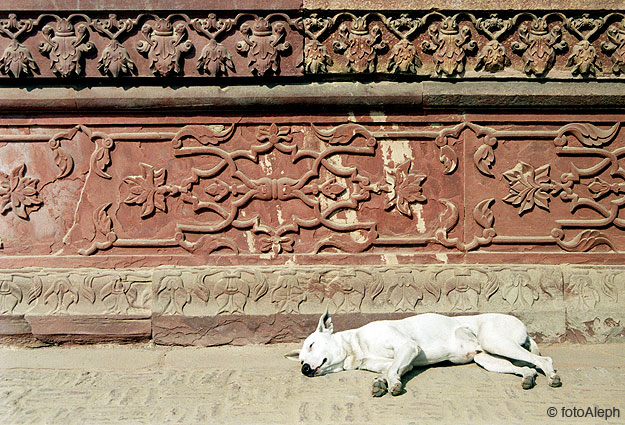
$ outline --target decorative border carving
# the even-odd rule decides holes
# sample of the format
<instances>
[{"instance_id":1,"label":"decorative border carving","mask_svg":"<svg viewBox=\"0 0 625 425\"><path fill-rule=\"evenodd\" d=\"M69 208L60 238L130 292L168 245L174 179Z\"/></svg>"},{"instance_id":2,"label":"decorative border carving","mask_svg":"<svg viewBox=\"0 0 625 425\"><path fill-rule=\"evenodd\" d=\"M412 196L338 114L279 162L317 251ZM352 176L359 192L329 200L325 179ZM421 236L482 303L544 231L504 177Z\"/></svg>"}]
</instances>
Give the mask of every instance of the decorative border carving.
<instances>
[{"instance_id":1,"label":"decorative border carving","mask_svg":"<svg viewBox=\"0 0 625 425\"><path fill-rule=\"evenodd\" d=\"M0 40L8 40L8 44L0 43L0 76L23 79L35 77L132 79L138 77L174 78L187 77L263 77L339 74L401 74L418 79L459 78L583 78L621 78L625 67L625 12L549 12L542 15L530 12L493 11L438 12L408 11L397 13L304 11L263 15L222 11L201 15L191 12L166 15L150 13L131 15L126 12L112 13L107 16L94 12L65 15L48 14L17 16L14 12L0 18Z\"/></svg>"},{"instance_id":2,"label":"decorative border carving","mask_svg":"<svg viewBox=\"0 0 625 425\"><path fill-rule=\"evenodd\" d=\"M575 266L458 265L450 266L384 267L380 266L264 267L209 267L187 268L161 267L150 270L124 270L86 269L82 270L38 269L20 271L0 270L0 317L50 317L105 317L114 318L158 316L161 323L168 318L232 318L243 315L266 316L289 314L319 314L327 304L333 313L342 314L358 313L379 314L438 312L450 314L482 312L503 312L519 316L529 323L541 337L551 341L569 338L580 342L616 340L625 336L625 316L618 302L625 294L622 283L625 276L625 267Z\"/></svg>"}]
</instances>

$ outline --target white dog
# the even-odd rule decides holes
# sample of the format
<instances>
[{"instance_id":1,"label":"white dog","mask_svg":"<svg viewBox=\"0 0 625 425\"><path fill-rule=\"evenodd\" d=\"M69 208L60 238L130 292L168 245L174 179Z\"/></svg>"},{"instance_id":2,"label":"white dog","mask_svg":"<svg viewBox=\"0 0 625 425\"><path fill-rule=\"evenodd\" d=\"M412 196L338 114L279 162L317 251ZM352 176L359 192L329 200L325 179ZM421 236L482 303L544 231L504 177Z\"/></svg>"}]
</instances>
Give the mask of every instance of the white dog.
<instances>
[{"instance_id":1,"label":"white dog","mask_svg":"<svg viewBox=\"0 0 625 425\"><path fill-rule=\"evenodd\" d=\"M524 324L513 316L501 314L486 314L450 317L431 313L418 315L401 320L389 320L372 322L360 328L334 333L330 315L326 312L320 319L317 330L306 338L301 350L286 354L288 358L299 360L302 365L301 371L305 375L311 377L344 370L363 369L382 374L373 381L372 396L383 396L389 389L392 395L399 395L403 389L401 376L414 367L429 365L445 361L461 364L473 361L489 371L522 375L522 388L529 389L535 385L536 370L530 367L513 365L508 359L518 360L543 370L551 387L560 387L562 382L553 367L551 358L540 356L537 345L528 335Z\"/></svg>"}]
</instances>

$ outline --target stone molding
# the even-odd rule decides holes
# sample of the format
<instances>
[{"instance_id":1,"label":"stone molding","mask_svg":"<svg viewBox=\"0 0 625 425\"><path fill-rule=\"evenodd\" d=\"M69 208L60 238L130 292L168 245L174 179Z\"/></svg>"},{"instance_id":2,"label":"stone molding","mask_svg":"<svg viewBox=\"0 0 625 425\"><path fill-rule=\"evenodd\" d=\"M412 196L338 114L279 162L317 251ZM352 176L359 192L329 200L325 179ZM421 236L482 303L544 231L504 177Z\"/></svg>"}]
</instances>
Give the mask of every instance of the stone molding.
<instances>
[{"instance_id":1,"label":"stone molding","mask_svg":"<svg viewBox=\"0 0 625 425\"><path fill-rule=\"evenodd\" d=\"M180 10L169 12L136 13L120 10L108 14L90 11L57 14L22 11L15 13L0 13L0 75L4 78L16 78L26 84L34 78L45 78L57 84L90 79L102 80L114 85L123 81L130 85L139 78L204 80L204 84L216 84L228 77L251 77L271 80L281 76L305 80L374 74L386 78L405 78L411 80L446 79L621 79L625 70L625 15L622 10L565 11L559 12L489 10L421 11L408 10L392 12L365 11L289 10L243 13L215 9L214 13Z\"/></svg>"},{"instance_id":2,"label":"stone molding","mask_svg":"<svg viewBox=\"0 0 625 425\"><path fill-rule=\"evenodd\" d=\"M449 266L405 266L241 267L160 267L153 269L50 269L0 270L0 335L31 333L44 339L75 336L118 337L153 337L157 342L211 345L236 341L240 343L255 341L296 340L306 335L325 306L347 324L379 317L397 317L417 313L472 314L478 312L501 312L516 315L526 322L532 334L543 341L606 342L625 336L625 316L620 305L625 294L625 266L549 266L477 265ZM216 328L205 328L209 323L222 328L229 322L231 331L214 334ZM278 335L283 326L300 329L295 333ZM172 330L181 324L187 329L175 337ZM236 330L248 320L247 331ZM255 334L262 327L264 334Z\"/></svg>"}]
</instances>

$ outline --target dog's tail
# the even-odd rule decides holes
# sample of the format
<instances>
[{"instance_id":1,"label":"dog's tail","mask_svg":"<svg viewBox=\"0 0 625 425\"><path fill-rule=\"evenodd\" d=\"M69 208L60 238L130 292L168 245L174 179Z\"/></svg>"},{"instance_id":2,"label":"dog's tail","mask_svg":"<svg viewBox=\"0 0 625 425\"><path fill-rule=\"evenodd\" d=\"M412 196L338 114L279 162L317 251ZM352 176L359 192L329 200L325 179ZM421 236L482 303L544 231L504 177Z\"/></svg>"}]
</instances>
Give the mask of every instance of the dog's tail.
<instances>
[{"instance_id":1,"label":"dog's tail","mask_svg":"<svg viewBox=\"0 0 625 425\"><path fill-rule=\"evenodd\" d=\"M523 343L524 348L525 348L533 354L538 355L540 355L540 352L538 346L534 340L530 337L528 336L526 341L524 345Z\"/></svg>"}]
</instances>

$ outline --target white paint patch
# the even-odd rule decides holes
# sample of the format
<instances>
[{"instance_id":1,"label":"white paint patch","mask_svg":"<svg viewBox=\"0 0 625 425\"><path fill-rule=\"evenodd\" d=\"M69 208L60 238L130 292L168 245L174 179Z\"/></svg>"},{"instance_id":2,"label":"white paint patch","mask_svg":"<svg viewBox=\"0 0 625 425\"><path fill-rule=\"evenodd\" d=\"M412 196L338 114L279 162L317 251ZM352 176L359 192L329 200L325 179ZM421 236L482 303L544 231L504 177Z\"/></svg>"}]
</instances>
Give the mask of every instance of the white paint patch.
<instances>
[{"instance_id":1,"label":"white paint patch","mask_svg":"<svg viewBox=\"0 0 625 425\"><path fill-rule=\"evenodd\" d=\"M284 224L284 220L282 216L282 212L280 208L279 207L276 209L277 217L278 221L281 226Z\"/></svg>"},{"instance_id":2,"label":"white paint patch","mask_svg":"<svg viewBox=\"0 0 625 425\"><path fill-rule=\"evenodd\" d=\"M245 235L249 250L252 253L256 251L254 243L254 238L251 232L249 231L244 233L246 234Z\"/></svg>"},{"instance_id":3,"label":"white paint patch","mask_svg":"<svg viewBox=\"0 0 625 425\"><path fill-rule=\"evenodd\" d=\"M434 256L436 256L436 259L445 264L447 264L448 260L448 258L447 254L443 253L438 253Z\"/></svg>"},{"instance_id":4,"label":"white paint patch","mask_svg":"<svg viewBox=\"0 0 625 425\"><path fill-rule=\"evenodd\" d=\"M407 160L413 160L413 153L410 142L404 139L400 139L395 141L381 143L382 156L385 166L390 167L393 162L393 168Z\"/></svg>"},{"instance_id":5,"label":"white paint patch","mask_svg":"<svg viewBox=\"0 0 625 425\"><path fill-rule=\"evenodd\" d=\"M387 265L397 265L399 264L398 261L396 254L384 254L383 257L383 259Z\"/></svg>"},{"instance_id":6,"label":"white paint patch","mask_svg":"<svg viewBox=\"0 0 625 425\"><path fill-rule=\"evenodd\" d=\"M261 160L259 162L259 166L260 164L261 168L266 175L269 176L272 174L273 168L268 156L269 155L263 155Z\"/></svg>"},{"instance_id":7,"label":"white paint patch","mask_svg":"<svg viewBox=\"0 0 625 425\"><path fill-rule=\"evenodd\" d=\"M416 218L417 222L417 228L418 232L422 234L426 232L426 224L422 214L423 210L423 205L421 204L411 204L411 209L414 217Z\"/></svg>"},{"instance_id":8,"label":"white paint patch","mask_svg":"<svg viewBox=\"0 0 625 425\"><path fill-rule=\"evenodd\" d=\"M351 122L356 122L356 119L354 113L350 111L348 114L348 116L347 120Z\"/></svg>"},{"instance_id":9,"label":"white paint patch","mask_svg":"<svg viewBox=\"0 0 625 425\"><path fill-rule=\"evenodd\" d=\"M383 112L379 111L371 111L370 114L372 121L378 123L382 123L387 121L387 117Z\"/></svg>"}]
</instances>

